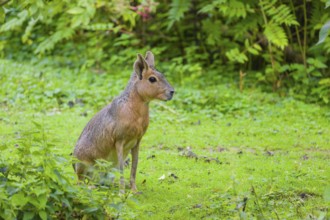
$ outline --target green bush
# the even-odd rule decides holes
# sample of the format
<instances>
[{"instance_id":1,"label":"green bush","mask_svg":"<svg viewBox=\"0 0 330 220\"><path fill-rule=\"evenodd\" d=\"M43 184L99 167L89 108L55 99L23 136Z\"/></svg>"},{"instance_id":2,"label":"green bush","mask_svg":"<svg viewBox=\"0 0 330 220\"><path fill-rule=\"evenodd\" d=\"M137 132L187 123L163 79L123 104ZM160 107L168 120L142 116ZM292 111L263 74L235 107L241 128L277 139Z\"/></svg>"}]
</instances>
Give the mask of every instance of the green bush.
<instances>
[{"instance_id":1,"label":"green bush","mask_svg":"<svg viewBox=\"0 0 330 220\"><path fill-rule=\"evenodd\" d=\"M78 67L84 70L92 70L97 73L107 72L113 74L125 68L131 67L132 59L137 53L152 49L156 55L157 61L166 61L163 69L167 70L183 85L198 81L201 85L211 80L215 85L222 81L220 76L238 80L240 71L246 73L247 86L257 86L269 91L275 91L282 95L290 95L306 101L329 103L329 65L330 39L327 35L330 16L329 0L301 1L283 0L260 1L254 0L245 1L239 0L217 0L212 2L197 0L178 0L164 1L144 0L133 1L117 0L108 2L79 0L54 2L50 1L32 0L28 1L10 1L3 5L1 16L4 21L0 29L0 49L2 57L20 60L33 60L40 63L40 58L52 57L46 61L67 67Z\"/></svg>"},{"instance_id":2,"label":"green bush","mask_svg":"<svg viewBox=\"0 0 330 220\"><path fill-rule=\"evenodd\" d=\"M0 147L2 154L0 161L0 176L1 182L0 193L1 197L0 202L0 218L5 219L79 219L83 218L92 219L99 219L119 217L129 200L129 195L119 197L118 191L105 186L101 187L91 188L86 184L77 185L77 180L72 168L72 161L69 155L67 157L63 157L57 143L48 137L49 133L45 131L41 125L35 122L35 127L28 132L21 132L17 133L17 143L2 145ZM107 164L103 164L103 167L109 168ZM89 182L90 186L96 182ZM124 213L129 215L129 210Z\"/></svg>"}]
</instances>

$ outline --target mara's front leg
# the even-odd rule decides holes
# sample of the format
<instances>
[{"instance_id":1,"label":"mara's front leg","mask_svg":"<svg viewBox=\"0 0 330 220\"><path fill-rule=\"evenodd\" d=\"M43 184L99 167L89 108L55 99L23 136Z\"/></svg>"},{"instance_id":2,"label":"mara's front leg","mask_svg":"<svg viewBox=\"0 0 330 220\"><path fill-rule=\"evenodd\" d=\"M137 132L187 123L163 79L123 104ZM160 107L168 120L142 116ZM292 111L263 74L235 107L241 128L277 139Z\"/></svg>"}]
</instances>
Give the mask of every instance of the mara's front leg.
<instances>
[{"instance_id":1,"label":"mara's front leg","mask_svg":"<svg viewBox=\"0 0 330 220\"><path fill-rule=\"evenodd\" d=\"M133 192L137 192L137 189L135 181L136 177L136 173L137 169L138 161L139 148L140 140L138 140L135 146L131 149L132 161L131 172L130 179L130 183L131 189Z\"/></svg>"},{"instance_id":2,"label":"mara's front leg","mask_svg":"<svg viewBox=\"0 0 330 220\"><path fill-rule=\"evenodd\" d=\"M118 161L118 166L120 173L120 183L119 181L120 194L124 194L125 192L125 187L124 174L123 176L124 170L124 145L123 141L120 141L115 144L116 148L117 155Z\"/></svg>"}]
</instances>

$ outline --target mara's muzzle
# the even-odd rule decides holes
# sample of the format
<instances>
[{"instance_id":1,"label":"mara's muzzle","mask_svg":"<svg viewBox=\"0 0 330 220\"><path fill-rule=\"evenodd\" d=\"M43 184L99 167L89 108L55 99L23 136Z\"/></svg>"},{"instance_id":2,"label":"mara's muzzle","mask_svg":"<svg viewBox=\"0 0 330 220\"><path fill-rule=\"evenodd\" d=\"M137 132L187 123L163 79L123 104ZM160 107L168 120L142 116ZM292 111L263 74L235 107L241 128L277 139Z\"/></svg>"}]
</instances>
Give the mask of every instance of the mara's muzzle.
<instances>
[{"instance_id":1,"label":"mara's muzzle","mask_svg":"<svg viewBox=\"0 0 330 220\"><path fill-rule=\"evenodd\" d=\"M171 100L172 99L175 92L174 90L170 90L166 95L167 95L167 101Z\"/></svg>"}]
</instances>

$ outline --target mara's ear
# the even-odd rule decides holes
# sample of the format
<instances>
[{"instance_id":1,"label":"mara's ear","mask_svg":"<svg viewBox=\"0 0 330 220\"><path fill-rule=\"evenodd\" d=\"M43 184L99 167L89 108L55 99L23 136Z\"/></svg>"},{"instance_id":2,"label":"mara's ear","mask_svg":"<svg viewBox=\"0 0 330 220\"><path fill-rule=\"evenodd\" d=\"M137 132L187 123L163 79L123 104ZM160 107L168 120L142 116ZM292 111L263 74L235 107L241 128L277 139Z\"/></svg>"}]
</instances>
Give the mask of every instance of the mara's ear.
<instances>
[{"instance_id":1,"label":"mara's ear","mask_svg":"<svg viewBox=\"0 0 330 220\"><path fill-rule=\"evenodd\" d=\"M146 56L145 58L147 62L149 65L150 66L154 67L155 66L154 61L154 56L152 52L151 51L147 51Z\"/></svg>"},{"instance_id":2,"label":"mara's ear","mask_svg":"<svg viewBox=\"0 0 330 220\"><path fill-rule=\"evenodd\" d=\"M148 65L146 61L141 54L138 54L137 57L137 59L134 64L133 69L134 67L134 71L138 76L141 81L142 79L142 74L144 70L148 70Z\"/></svg>"}]
</instances>

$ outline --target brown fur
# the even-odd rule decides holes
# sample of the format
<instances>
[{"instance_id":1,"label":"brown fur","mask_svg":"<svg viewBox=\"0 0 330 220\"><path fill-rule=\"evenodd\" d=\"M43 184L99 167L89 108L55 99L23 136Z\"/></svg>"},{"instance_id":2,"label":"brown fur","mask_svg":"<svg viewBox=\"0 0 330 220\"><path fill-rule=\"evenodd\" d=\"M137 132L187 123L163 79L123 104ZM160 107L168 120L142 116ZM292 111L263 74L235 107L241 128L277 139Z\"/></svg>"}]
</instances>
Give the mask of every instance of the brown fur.
<instances>
[{"instance_id":1,"label":"brown fur","mask_svg":"<svg viewBox=\"0 0 330 220\"><path fill-rule=\"evenodd\" d=\"M73 154L80 162L74 165L75 171L81 181L86 174L88 166L93 165L97 159L104 159L112 162L117 165L121 173L120 182L120 186L121 192L124 192L125 185L123 176L124 162L130 151L132 155L132 162L130 180L131 190L137 191L135 180L138 161L139 144L148 127L149 121L149 102L154 99L167 100L171 100L174 93L174 89L167 81L163 75L154 68L154 55L148 51L145 60L139 53L137 59L134 64L134 71L126 88L120 96L116 97L113 101L94 116L87 124L79 138L75 147ZM151 76L155 78L157 82L152 82Z\"/></svg>"}]
</instances>

